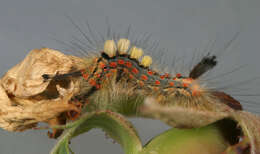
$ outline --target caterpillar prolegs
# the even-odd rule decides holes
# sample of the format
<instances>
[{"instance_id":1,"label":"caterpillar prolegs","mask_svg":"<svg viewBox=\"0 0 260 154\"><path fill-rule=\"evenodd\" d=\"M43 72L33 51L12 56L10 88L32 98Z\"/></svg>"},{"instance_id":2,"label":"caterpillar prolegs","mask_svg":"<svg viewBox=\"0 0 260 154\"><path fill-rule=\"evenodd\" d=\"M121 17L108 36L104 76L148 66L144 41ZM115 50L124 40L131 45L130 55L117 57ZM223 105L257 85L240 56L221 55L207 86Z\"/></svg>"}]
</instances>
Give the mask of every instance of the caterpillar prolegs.
<instances>
[{"instance_id":1,"label":"caterpillar prolegs","mask_svg":"<svg viewBox=\"0 0 260 154\"><path fill-rule=\"evenodd\" d=\"M131 44L130 40L123 38L116 40L107 40L105 41L103 50L98 55L86 58L87 63L85 68L81 70L77 70L67 74L59 74L55 75L47 74L41 76L46 80L60 80L66 78L77 78L80 82L80 92L71 99L71 103L73 104L85 112L100 109L108 109L115 110L124 114L129 114L123 112L121 108L115 106L124 106L123 102L130 102L134 106L134 112L138 112L137 108L144 99L148 97L152 97L161 105L189 107L193 106L201 110L207 110L218 111L215 105L211 104L227 105L235 110L242 110L242 107L239 102L229 95L220 91L213 91L203 87L198 79L205 73L213 68L217 65L217 57L214 55L208 54L202 58L200 62L196 64L190 72L188 77L179 73L172 75L168 73L161 74L151 68L152 58L146 55L143 56L143 49ZM73 111L66 113L68 119L74 120L80 114ZM53 133L50 137L58 137L58 134ZM137 113L128 113L131 114L139 114Z\"/></svg>"}]
</instances>

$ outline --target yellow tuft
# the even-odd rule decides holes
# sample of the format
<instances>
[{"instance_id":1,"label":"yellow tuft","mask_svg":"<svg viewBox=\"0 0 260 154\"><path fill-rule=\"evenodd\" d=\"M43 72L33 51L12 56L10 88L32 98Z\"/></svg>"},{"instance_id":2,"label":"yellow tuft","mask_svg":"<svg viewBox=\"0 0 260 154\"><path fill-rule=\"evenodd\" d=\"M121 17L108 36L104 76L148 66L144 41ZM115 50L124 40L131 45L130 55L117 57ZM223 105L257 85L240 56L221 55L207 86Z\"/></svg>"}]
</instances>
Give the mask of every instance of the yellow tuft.
<instances>
[{"instance_id":1,"label":"yellow tuft","mask_svg":"<svg viewBox=\"0 0 260 154\"><path fill-rule=\"evenodd\" d=\"M106 40L104 44L104 52L110 57L114 57L116 54L116 49L117 51L116 45L114 40Z\"/></svg>"},{"instance_id":2,"label":"yellow tuft","mask_svg":"<svg viewBox=\"0 0 260 154\"><path fill-rule=\"evenodd\" d=\"M149 56L144 56L141 62L141 66L142 65L145 67L149 67L152 63L152 58Z\"/></svg>"},{"instance_id":3,"label":"yellow tuft","mask_svg":"<svg viewBox=\"0 0 260 154\"><path fill-rule=\"evenodd\" d=\"M117 46L119 54L121 54L121 55L126 53L128 50L130 45L130 41L128 39L123 38L119 39L119 41L117 42Z\"/></svg>"},{"instance_id":4,"label":"yellow tuft","mask_svg":"<svg viewBox=\"0 0 260 154\"><path fill-rule=\"evenodd\" d=\"M143 54L143 50L140 48L135 47L137 46L133 46L130 51L130 58L137 59L139 59L142 55Z\"/></svg>"}]
</instances>

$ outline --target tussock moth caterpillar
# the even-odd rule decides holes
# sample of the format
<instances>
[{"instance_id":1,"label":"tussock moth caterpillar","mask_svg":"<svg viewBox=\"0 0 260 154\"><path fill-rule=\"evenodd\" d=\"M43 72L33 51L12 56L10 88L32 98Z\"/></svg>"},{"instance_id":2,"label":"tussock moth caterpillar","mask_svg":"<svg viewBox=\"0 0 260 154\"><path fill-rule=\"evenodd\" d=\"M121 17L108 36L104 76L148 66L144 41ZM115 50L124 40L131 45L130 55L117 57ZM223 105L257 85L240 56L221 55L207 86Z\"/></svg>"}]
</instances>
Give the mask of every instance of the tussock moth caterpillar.
<instances>
[{"instance_id":1,"label":"tussock moth caterpillar","mask_svg":"<svg viewBox=\"0 0 260 154\"><path fill-rule=\"evenodd\" d=\"M225 109L242 110L242 105L230 95L224 92L213 89L209 89L201 84L200 77L215 67L218 62L217 55L210 53L205 54L192 68L189 74L186 76L179 73L171 74L167 72L163 73L157 70L154 70L151 66L154 60L151 56L144 54L144 50L153 50L158 47L153 41L152 46L147 45L149 41L149 34L138 41L131 40L127 37L131 31L129 30L126 36L113 34L109 27L107 35L107 39L101 38L102 49L98 49L100 42L92 38L94 34L91 29L88 37L76 24L76 27L83 35L87 42L87 47L93 48L99 52L85 56L85 68L81 70L71 70L71 72L66 74L43 74L42 77L45 81L51 80L56 81L68 78L80 80L80 89L79 93L72 97L70 102L78 107L85 112L89 112L94 110L107 109L130 116L135 116L139 114L138 109L142 104L146 98L153 97L160 105L171 106L180 106L184 108L194 108L198 110L205 111L219 112L224 109L217 106L226 106ZM78 40L80 42L73 42L72 44L85 55L85 49L82 41ZM80 114L73 111L66 112L68 119L74 120ZM144 49L139 46L146 44ZM52 133L51 137L58 137Z\"/></svg>"}]
</instances>

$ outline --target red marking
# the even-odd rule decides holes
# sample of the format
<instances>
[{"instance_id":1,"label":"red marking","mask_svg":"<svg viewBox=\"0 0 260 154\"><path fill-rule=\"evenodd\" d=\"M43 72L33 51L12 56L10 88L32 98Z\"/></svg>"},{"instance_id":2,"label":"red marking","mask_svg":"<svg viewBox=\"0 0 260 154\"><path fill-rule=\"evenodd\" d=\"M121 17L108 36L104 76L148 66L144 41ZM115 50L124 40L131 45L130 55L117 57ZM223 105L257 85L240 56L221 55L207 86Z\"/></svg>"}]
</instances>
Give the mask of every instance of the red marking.
<instances>
[{"instance_id":1,"label":"red marking","mask_svg":"<svg viewBox=\"0 0 260 154\"><path fill-rule=\"evenodd\" d=\"M165 78L169 78L170 74L169 76L169 73L165 73L164 76Z\"/></svg>"},{"instance_id":2,"label":"red marking","mask_svg":"<svg viewBox=\"0 0 260 154\"><path fill-rule=\"evenodd\" d=\"M89 82L90 85L92 86L96 86L96 81L94 79L90 79Z\"/></svg>"},{"instance_id":3,"label":"red marking","mask_svg":"<svg viewBox=\"0 0 260 154\"><path fill-rule=\"evenodd\" d=\"M117 63L115 62L110 62L110 67L114 67L113 68L117 67Z\"/></svg>"},{"instance_id":4,"label":"red marking","mask_svg":"<svg viewBox=\"0 0 260 154\"><path fill-rule=\"evenodd\" d=\"M188 87L190 85L187 83L183 83L183 87Z\"/></svg>"},{"instance_id":5,"label":"red marking","mask_svg":"<svg viewBox=\"0 0 260 154\"><path fill-rule=\"evenodd\" d=\"M171 86L174 86L174 82L169 82L170 87Z\"/></svg>"},{"instance_id":6,"label":"red marking","mask_svg":"<svg viewBox=\"0 0 260 154\"><path fill-rule=\"evenodd\" d=\"M159 89L159 87L153 87L154 92L155 91L158 91Z\"/></svg>"},{"instance_id":7,"label":"red marking","mask_svg":"<svg viewBox=\"0 0 260 154\"><path fill-rule=\"evenodd\" d=\"M109 77L107 78L111 77L111 73L107 73L106 76L107 77Z\"/></svg>"},{"instance_id":8,"label":"red marking","mask_svg":"<svg viewBox=\"0 0 260 154\"><path fill-rule=\"evenodd\" d=\"M182 77L183 76L179 73L177 73L176 76L178 78Z\"/></svg>"},{"instance_id":9,"label":"red marking","mask_svg":"<svg viewBox=\"0 0 260 154\"><path fill-rule=\"evenodd\" d=\"M153 72L151 71L146 72L150 75L153 75Z\"/></svg>"},{"instance_id":10,"label":"red marking","mask_svg":"<svg viewBox=\"0 0 260 154\"><path fill-rule=\"evenodd\" d=\"M100 68L104 69L106 66L103 62L100 62L99 64Z\"/></svg>"},{"instance_id":11,"label":"red marking","mask_svg":"<svg viewBox=\"0 0 260 154\"><path fill-rule=\"evenodd\" d=\"M97 74L96 72L95 77L100 78L101 75L98 73Z\"/></svg>"},{"instance_id":12,"label":"red marking","mask_svg":"<svg viewBox=\"0 0 260 154\"><path fill-rule=\"evenodd\" d=\"M134 68L133 67L132 71L134 74L138 74L139 73L138 69Z\"/></svg>"},{"instance_id":13,"label":"red marking","mask_svg":"<svg viewBox=\"0 0 260 154\"><path fill-rule=\"evenodd\" d=\"M194 79L190 78L185 79L188 81L192 81Z\"/></svg>"},{"instance_id":14,"label":"red marking","mask_svg":"<svg viewBox=\"0 0 260 154\"><path fill-rule=\"evenodd\" d=\"M195 90L192 91L192 96L199 96L200 94L201 93Z\"/></svg>"},{"instance_id":15,"label":"red marking","mask_svg":"<svg viewBox=\"0 0 260 154\"><path fill-rule=\"evenodd\" d=\"M119 59L117 62L118 64L123 65L124 64L124 60Z\"/></svg>"},{"instance_id":16,"label":"red marking","mask_svg":"<svg viewBox=\"0 0 260 154\"><path fill-rule=\"evenodd\" d=\"M160 85L160 81L158 80L156 80L155 83L156 85Z\"/></svg>"},{"instance_id":17,"label":"red marking","mask_svg":"<svg viewBox=\"0 0 260 154\"><path fill-rule=\"evenodd\" d=\"M83 77L86 81L88 79L89 75L85 73L86 74L82 74Z\"/></svg>"},{"instance_id":18,"label":"red marking","mask_svg":"<svg viewBox=\"0 0 260 154\"><path fill-rule=\"evenodd\" d=\"M176 80L176 77L174 77L173 80Z\"/></svg>"},{"instance_id":19,"label":"red marking","mask_svg":"<svg viewBox=\"0 0 260 154\"><path fill-rule=\"evenodd\" d=\"M130 62L126 62L125 64L128 68L132 67L132 63Z\"/></svg>"},{"instance_id":20,"label":"red marking","mask_svg":"<svg viewBox=\"0 0 260 154\"><path fill-rule=\"evenodd\" d=\"M129 77L130 79L134 79L134 76L130 74L129 73Z\"/></svg>"},{"instance_id":21,"label":"red marking","mask_svg":"<svg viewBox=\"0 0 260 154\"><path fill-rule=\"evenodd\" d=\"M89 76L83 68L82 70L80 70L83 77L83 78L87 80Z\"/></svg>"},{"instance_id":22,"label":"red marking","mask_svg":"<svg viewBox=\"0 0 260 154\"><path fill-rule=\"evenodd\" d=\"M116 73L117 71L117 69L111 69L111 72Z\"/></svg>"},{"instance_id":23,"label":"red marking","mask_svg":"<svg viewBox=\"0 0 260 154\"><path fill-rule=\"evenodd\" d=\"M191 78L187 78L183 79L184 82L191 83L193 79Z\"/></svg>"},{"instance_id":24,"label":"red marking","mask_svg":"<svg viewBox=\"0 0 260 154\"><path fill-rule=\"evenodd\" d=\"M162 75L159 77L163 80L165 77L166 76Z\"/></svg>"},{"instance_id":25,"label":"red marking","mask_svg":"<svg viewBox=\"0 0 260 154\"><path fill-rule=\"evenodd\" d=\"M148 78L146 75L142 75L141 78L141 79L145 81L149 79Z\"/></svg>"}]
</instances>

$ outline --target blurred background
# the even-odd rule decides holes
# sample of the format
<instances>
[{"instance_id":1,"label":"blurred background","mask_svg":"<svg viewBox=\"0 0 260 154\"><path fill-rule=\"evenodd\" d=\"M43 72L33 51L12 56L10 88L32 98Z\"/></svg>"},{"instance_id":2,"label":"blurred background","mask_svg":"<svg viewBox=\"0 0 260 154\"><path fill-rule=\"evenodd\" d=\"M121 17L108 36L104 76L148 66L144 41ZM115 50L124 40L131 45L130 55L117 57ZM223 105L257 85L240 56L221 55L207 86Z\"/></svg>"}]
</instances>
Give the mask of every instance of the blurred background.
<instances>
[{"instance_id":1,"label":"blurred background","mask_svg":"<svg viewBox=\"0 0 260 154\"><path fill-rule=\"evenodd\" d=\"M0 71L1 75L24 58L31 49L46 47L62 50L64 46L53 39L70 42L73 36L80 36L76 29L66 16L68 15L76 22L83 23L87 20L94 29L101 32L107 28L105 21L107 16L114 31L127 29L128 25L131 24L136 34L148 32L152 34L152 39L160 41L160 46L167 49L166 57L176 55L190 59L195 51L212 50L222 50L227 42L231 40L238 32L239 35L224 54L221 54L220 63L216 68L205 77L205 79L215 79L207 82L210 86L225 90L242 102L246 110L260 114L259 80L260 74L260 50L260 33L259 29L260 25L260 0L159 0L129 0L127 1L117 0L15 0L0 0ZM48 132L43 130L35 131L28 131L21 133L11 133L0 129L0 154L47 154L55 144L55 140L49 139L46 134ZM72 140L71 147L76 154L92 153L99 154L105 153L112 154L124 154L121 148L118 144L114 144L111 139L106 139L104 133L99 130L92 130L91 132L80 136ZM136 119L130 119L136 127L144 143L161 132L170 128L160 121L145 119ZM213 40L214 46L209 47ZM180 70L187 73L190 70ZM250 94L259 96L246 96ZM237 71L232 71L242 67ZM171 67L167 69L173 71ZM254 78L258 78L255 80L250 80Z\"/></svg>"}]
</instances>

